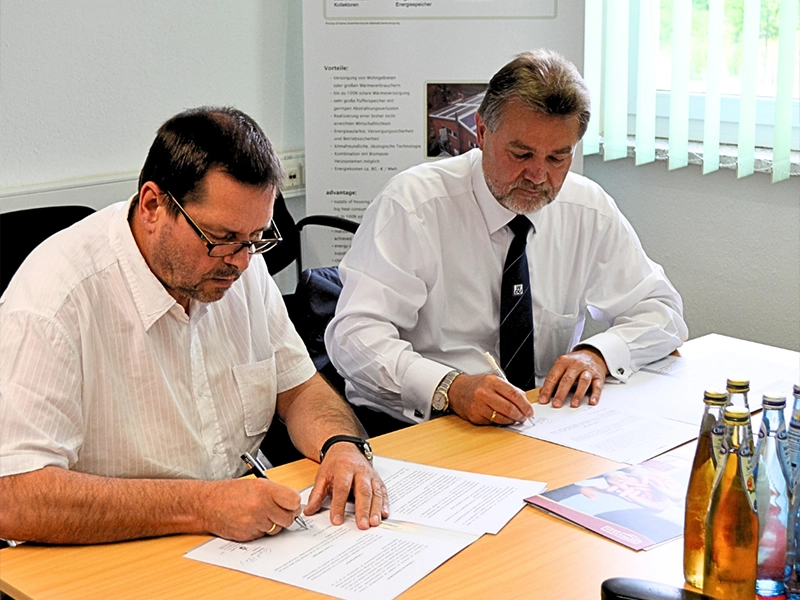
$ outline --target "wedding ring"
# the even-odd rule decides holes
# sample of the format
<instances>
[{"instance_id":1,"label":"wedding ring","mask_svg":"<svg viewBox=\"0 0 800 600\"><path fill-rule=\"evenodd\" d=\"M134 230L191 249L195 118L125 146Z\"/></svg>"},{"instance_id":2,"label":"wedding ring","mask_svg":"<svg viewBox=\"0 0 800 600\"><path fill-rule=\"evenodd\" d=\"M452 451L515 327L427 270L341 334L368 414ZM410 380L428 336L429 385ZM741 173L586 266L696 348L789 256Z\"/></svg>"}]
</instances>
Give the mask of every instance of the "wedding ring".
<instances>
[{"instance_id":1,"label":"wedding ring","mask_svg":"<svg viewBox=\"0 0 800 600\"><path fill-rule=\"evenodd\" d=\"M268 535L273 533L277 527L277 523L273 523L272 527L266 532Z\"/></svg>"},{"instance_id":2,"label":"wedding ring","mask_svg":"<svg viewBox=\"0 0 800 600\"><path fill-rule=\"evenodd\" d=\"M490 421L493 422L494 422L497 412L493 410L491 417L490 416Z\"/></svg>"}]
</instances>

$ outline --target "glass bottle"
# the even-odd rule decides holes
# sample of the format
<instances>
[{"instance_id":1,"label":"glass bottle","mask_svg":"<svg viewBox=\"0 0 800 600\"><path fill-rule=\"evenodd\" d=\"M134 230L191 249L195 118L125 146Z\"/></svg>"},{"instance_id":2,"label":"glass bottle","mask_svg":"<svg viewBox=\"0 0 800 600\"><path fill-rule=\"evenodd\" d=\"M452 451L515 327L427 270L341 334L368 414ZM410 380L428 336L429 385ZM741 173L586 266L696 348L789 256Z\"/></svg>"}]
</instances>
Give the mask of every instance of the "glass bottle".
<instances>
[{"instance_id":1,"label":"glass bottle","mask_svg":"<svg viewBox=\"0 0 800 600\"><path fill-rule=\"evenodd\" d=\"M798 486L798 470L791 465L796 459L797 447L792 448L792 431L796 434L800 429L800 384L795 384L793 388L794 401L789 430L790 434L789 439L791 479L791 492L790 497L791 503L787 528L787 539L785 577L785 592L788 600L800 600L800 486Z\"/></svg>"},{"instance_id":2,"label":"glass bottle","mask_svg":"<svg viewBox=\"0 0 800 600\"><path fill-rule=\"evenodd\" d=\"M749 415L748 393L749 391L749 380L745 379L727 379L727 390L729 398L729 405L736 407L742 407L748 410Z\"/></svg>"},{"instance_id":3,"label":"glass bottle","mask_svg":"<svg viewBox=\"0 0 800 600\"><path fill-rule=\"evenodd\" d=\"M794 385L794 402L788 430L788 442L789 464L792 475L792 484L791 489L793 489L794 478L796 477L800 463L800 395L798 395L798 386Z\"/></svg>"},{"instance_id":4,"label":"glass bottle","mask_svg":"<svg viewBox=\"0 0 800 600\"><path fill-rule=\"evenodd\" d=\"M683 558L684 578L692 586L702 589L705 545L705 525L711 491L714 480L716 461L714 447L720 448L724 432L723 411L729 399L726 392L706 390L703 400L705 405L687 489L685 506L684 553Z\"/></svg>"},{"instance_id":5,"label":"glass bottle","mask_svg":"<svg viewBox=\"0 0 800 600\"><path fill-rule=\"evenodd\" d=\"M727 406L724 411L725 432L712 490L706 522L706 536L703 581L703 592L713 597L728 600L753 600L755 595L758 543L758 519L755 506L755 484L753 475L754 453L749 410L738 406Z\"/></svg>"},{"instance_id":6,"label":"glass bottle","mask_svg":"<svg viewBox=\"0 0 800 600\"><path fill-rule=\"evenodd\" d=\"M789 487L790 473L788 463L788 448L784 412L786 401L784 396L764 395L762 402L763 411L756 450L756 503L759 525L759 538L756 589L757 594L762 597L782 596L784 592L784 570L786 557L787 525L789 510Z\"/></svg>"}]
</instances>

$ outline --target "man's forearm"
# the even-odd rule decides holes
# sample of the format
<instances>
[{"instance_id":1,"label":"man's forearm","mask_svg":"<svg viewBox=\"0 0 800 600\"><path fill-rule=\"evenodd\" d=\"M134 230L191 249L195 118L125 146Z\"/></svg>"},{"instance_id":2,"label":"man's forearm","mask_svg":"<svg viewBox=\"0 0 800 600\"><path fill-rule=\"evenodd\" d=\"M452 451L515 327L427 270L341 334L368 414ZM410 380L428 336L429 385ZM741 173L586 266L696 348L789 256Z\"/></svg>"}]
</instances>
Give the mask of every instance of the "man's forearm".
<instances>
[{"instance_id":1,"label":"man's forearm","mask_svg":"<svg viewBox=\"0 0 800 600\"><path fill-rule=\"evenodd\" d=\"M170 534L204 532L200 508L205 489L211 482L184 480L144 480L108 478L78 473L51 466L32 472L0 478L0 537L7 539L68 544L98 543Z\"/></svg>"},{"instance_id":2,"label":"man's forearm","mask_svg":"<svg viewBox=\"0 0 800 600\"><path fill-rule=\"evenodd\" d=\"M287 393L291 396L279 398L279 409L287 426L293 443L306 456L317 461L321 445L333 435L344 434L359 436L363 435L360 425L346 401L340 397L320 375L316 374L313 378Z\"/></svg>"}]
</instances>

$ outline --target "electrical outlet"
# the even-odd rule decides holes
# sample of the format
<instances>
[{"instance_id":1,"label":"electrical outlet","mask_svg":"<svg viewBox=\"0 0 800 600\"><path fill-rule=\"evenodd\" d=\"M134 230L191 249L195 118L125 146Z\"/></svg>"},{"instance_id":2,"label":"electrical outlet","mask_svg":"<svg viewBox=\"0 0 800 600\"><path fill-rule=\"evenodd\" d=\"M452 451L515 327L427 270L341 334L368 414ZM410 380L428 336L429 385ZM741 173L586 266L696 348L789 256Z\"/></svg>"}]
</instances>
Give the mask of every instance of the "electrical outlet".
<instances>
[{"instance_id":1,"label":"electrical outlet","mask_svg":"<svg viewBox=\"0 0 800 600\"><path fill-rule=\"evenodd\" d=\"M303 189L305 185L304 176L304 154L301 150L297 152L290 152L279 155L280 160L283 167L286 172L286 178L283 183L282 189L285 193L290 191L295 192Z\"/></svg>"}]
</instances>

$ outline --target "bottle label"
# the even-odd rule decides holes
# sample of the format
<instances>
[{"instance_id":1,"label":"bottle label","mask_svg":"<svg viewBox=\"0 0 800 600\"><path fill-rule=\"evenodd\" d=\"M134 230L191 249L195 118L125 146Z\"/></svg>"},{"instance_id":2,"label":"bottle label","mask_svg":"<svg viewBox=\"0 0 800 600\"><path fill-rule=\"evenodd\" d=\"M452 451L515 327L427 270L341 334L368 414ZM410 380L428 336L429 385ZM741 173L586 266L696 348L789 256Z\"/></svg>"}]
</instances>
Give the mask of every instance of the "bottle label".
<instances>
[{"instance_id":1,"label":"bottle label","mask_svg":"<svg viewBox=\"0 0 800 600\"><path fill-rule=\"evenodd\" d=\"M757 460L757 456L750 445L745 443L741 445L737 452L739 456L739 468L742 486L747 493L748 502L752 511L757 513L756 506L756 489L754 473Z\"/></svg>"},{"instance_id":2,"label":"bottle label","mask_svg":"<svg viewBox=\"0 0 800 600\"><path fill-rule=\"evenodd\" d=\"M789 425L787 438L788 470L792 475L789 479L793 490L795 486L797 475L800 470L800 420L796 420L795 416L798 411L794 411Z\"/></svg>"},{"instance_id":3,"label":"bottle label","mask_svg":"<svg viewBox=\"0 0 800 600\"><path fill-rule=\"evenodd\" d=\"M724 425L720 424L716 424L711 430L712 460L715 470L721 459L722 455L727 451L723 449L724 435Z\"/></svg>"}]
</instances>

